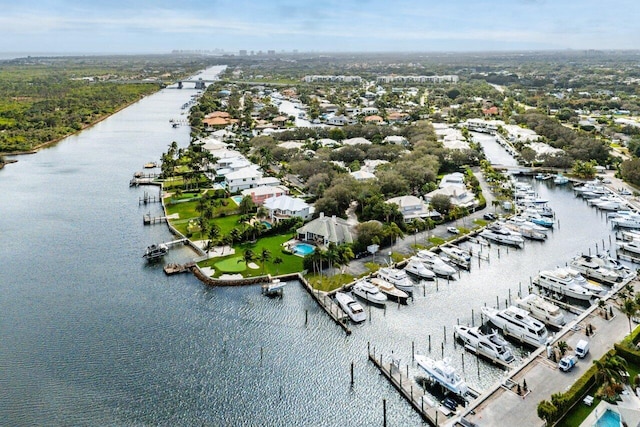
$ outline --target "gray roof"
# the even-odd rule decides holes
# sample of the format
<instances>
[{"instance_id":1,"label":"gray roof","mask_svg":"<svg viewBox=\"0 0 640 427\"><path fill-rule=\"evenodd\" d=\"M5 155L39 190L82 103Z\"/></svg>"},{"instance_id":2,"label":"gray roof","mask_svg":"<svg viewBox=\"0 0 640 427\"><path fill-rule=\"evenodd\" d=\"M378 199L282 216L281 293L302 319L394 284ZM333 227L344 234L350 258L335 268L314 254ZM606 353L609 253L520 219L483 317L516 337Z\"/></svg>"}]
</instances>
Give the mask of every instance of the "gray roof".
<instances>
[{"instance_id":1,"label":"gray roof","mask_svg":"<svg viewBox=\"0 0 640 427\"><path fill-rule=\"evenodd\" d=\"M328 241L337 243L341 242L352 243L353 239L351 234L349 225L346 220L334 216L330 217L324 216L321 212L321 216L313 220L297 230L298 234L307 233L311 233L315 235L322 236Z\"/></svg>"}]
</instances>

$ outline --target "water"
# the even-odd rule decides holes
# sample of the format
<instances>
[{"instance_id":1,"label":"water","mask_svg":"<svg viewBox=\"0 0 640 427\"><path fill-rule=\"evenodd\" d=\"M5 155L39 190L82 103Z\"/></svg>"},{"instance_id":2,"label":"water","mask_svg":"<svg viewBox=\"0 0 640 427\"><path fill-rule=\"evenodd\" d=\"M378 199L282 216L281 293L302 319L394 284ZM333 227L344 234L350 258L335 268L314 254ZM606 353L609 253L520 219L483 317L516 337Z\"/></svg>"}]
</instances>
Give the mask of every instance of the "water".
<instances>
[{"instance_id":1,"label":"water","mask_svg":"<svg viewBox=\"0 0 640 427\"><path fill-rule=\"evenodd\" d=\"M305 256L306 255L313 253L315 249L315 247L309 244L303 243L298 243L294 245L293 252L299 255Z\"/></svg>"},{"instance_id":2,"label":"water","mask_svg":"<svg viewBox=\"0 0 640 427\"><path fill-rule=\"evenodd\" d=\"M622 425L620 421L620 415L617 413L609 409L607 409L597 421L596 424L597 427L619 427Z\"/></svg>"},{"instance_id":3,"label":"water","mask_svg":"<svg viewBox=\"0 0 640 427\"><path fill-rule=\"evenodd\" d=\"M486 156L493 164L497 164L505 166L518 166L518 162L501 146L495 142L495 136L478 132L471 132L472 137L475 142L479 143L483 148Z\"/></svg>"},{"instance_id":4,"label":"water","mask_svg":"<svg viewBox=\"0 0 640 427\"><path fill-rule=\"evenodd\" d=\"M195 90L166 90L144 99L92 128L37 154L23 157L0 172L0 242L0 335L0 418L5 425L312 425L317 426L381 424L383 399L387 400L388 425L422 425L420 418L367 360L367 342L387 356L393 354L404 365L411 360L412 341L417 351L428 354L428 336L432 341L432 357L448 356L470 384L482 390L503 376L503 372L465 354L465 370L461 368L463 351L451 338L455 322L470 323L473 309L477 326L481 306L514 297L540 269L551 268L603 240L608 243L609 230L602 217L568 189L534 181L540 193L555 208L561 223L545 243L527 243L524 250L490 248L490 263L483 262L453 281L426 282L409 306L366 309L371 320L353 328L353 335L346 337L296 282L286 285L283 300L262 297L259 286L214 289L203 285L191 275L164 276L162 263L186 261L192 254L187 247L175 247L160 263L148 264L141 257L148 244L173 240L165 225L142 226L141 216L161 213L158 205L138 206L138 198L154 189L127 187L133 172L141 169L143 164L158 158L174 139L182 148L189 143L188 127L172 128L168 120L180 115L182 106ZM355 385L350 387L350 364L355 363ZM528 350L518 348L517 358L526 357ZM410 375L422 375L412 365Z\"/></svg>"}]
</instances>

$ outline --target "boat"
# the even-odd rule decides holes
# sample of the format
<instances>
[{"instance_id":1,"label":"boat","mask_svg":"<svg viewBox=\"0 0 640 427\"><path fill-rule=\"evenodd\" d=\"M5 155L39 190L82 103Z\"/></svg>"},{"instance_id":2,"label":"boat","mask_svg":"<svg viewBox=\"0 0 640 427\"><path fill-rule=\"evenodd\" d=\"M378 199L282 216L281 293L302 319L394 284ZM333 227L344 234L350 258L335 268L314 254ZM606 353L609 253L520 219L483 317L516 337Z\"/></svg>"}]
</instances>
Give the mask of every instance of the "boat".
<instances>
[{"instance_id":1,"label":"boat","mask_svg":"<svg viewBox=\"0 0 640 427\"><path fill-rule=\"evenodd\" d=\"M569 266L579 272L586 277L600 282L605 284L612 285L623 281L623 275L616 271L605 267L600 263L594 261L594 258L599 260L599 258L586 255L582 255L577 257L576 257L570 262Z\"/></svg>"},{"instance_id":2,"label":"boat","mask_svg":"<svg viewBox=\"0 0 640 427\"><path fill-rule=\"evenodd\" d=\"M414 283L408 276L405 270L388 267L383 267L378 270L378 276L383 279L387 281L393 285L397 288L405 292L413 293L414 287Z\"/></svg>"},{"instance_id":3,"label":"boat","mask_svg":"<svg viewBox=\"0 0 640 427\"><path fill-rule=\"evenodd\" d=\"M511 230L519 233L523 237L532 240L544 241L547 237L546 234L535 230L529 226L521 225L511 222L510 224L509 222L504 224L505 227Z\"/></svg>"},{"instance_id":4,"label":"boat","mask_svg":"<svg viewBox=\"0 0 640 427\"><path fill-rule=\"evenodd\" d=\"M464 344L470 347L475 352L486 356L493 359L497 359L507 363L512 363L515 359L506 342L495 330L488 334L483 333L479 327L471 327L460 325L454 325L454 336L458 337Z\"/></svg>"},{"instance_id":5,"label":"boat","mask_svg":"<svg viewBox=\"0 0 640 427\"><path fill-rule=\"evenodd\" d=\"M358 302L350 295L346 293L340 292L336 292L335 297L339 305L345 313L349 316L352 321L357 323L362 322L366 320L366 314L362 305Z\"/></svg>"},{"instance_id":6,"label":"boat","mask_svg":"<svg viewBox=\"0 0 640 427\"><path fill-rule=\"evenodd\" d=\"M168 253L168 246L163 243L158 244L153 244L147 247L143 257L149 260L153 260L162 257Z\"/></svg>"},{"instance_id":7,"label":"boat","mask_svg":"<svg viewBox=\"0 0 640 427\"><path fill-rule=\"evenodd\" d=\"M526 208L521 214L522 217L538 225L548 228L553 228L554 222L544 217L536 210L531 208Z\"/></svg>"},{"instance_id":8,"label":"boat","mask_svg":"<svg viewBox=\"0 0 640 427\"><path fill-rule=\"evenodd\" d=\"M360 280L353 285L352 291L354 295L372 304L380 306L386 306L387 297L373 284L366 280Z\"/></svg>"},{"instance_id":9,"label":"boat","mask_svg":"<svg viewBox=\"0 0 640 427\"><path fill-rule=\"evenodd\" d=\"M572 274L566 269L559 268L555 270L544 270L539 273L536 279L532 280L534 284L551 292L558 295L570 297L579 300L588 301L594 297L593 293L581 285L587 281L581 275L582 281L576 276Z\"/></svg>"},{"instance_id":10,"label":"boat","mask_svg":"<svg viewBox=\"0 0 640 427\"><path fill-rule=\"evenodd\" d=\"M267 283L262 286L262 293L267 296L278 296L282 297L284 287L288 282L282 282L280 279L274 278Z\"/></svg>"},{"instance_id":11,"label":"boat","mask_svg":"<svg viewBox=\"0 0 640 427\"><path fill-rule=\"evenodd\" d=\"M148 168L148 169L152 168L156 168L158 166L156 162L150 162L145 164L144 163L144 168Z\"/></svg>"},{"instance_id":12,"label":"boat","mask_svg":"<svg viewBox=\"0 0 640 427\"><path fill-rule=\"evenodd\" d=\"M513 216L506 220L507 225L509 223L515 224L519 226L525 226L532 229L532 230L546 234L549 230L549 228L536 224L521 216Z\"/></svg>"},{"instance_id":13,"label":"boat","mask_svg":"<svg viewBox=\"0 0 640 427\"><path fill-rule=\"evenodd\" d=\"M559 185L563 185L568 183L569 181L569 179L567 177L560 173L558 173L554 178L553 180L554 184Z\"/></svg>"},{"instance_id":14,"label":"boat","mask_svg":"<svg viewBox=\"0 0 640 427\"><path fill-rule=\"evenodd\" d=\"M640 214L633 211L626 211L620 212L621 211L609 218L612 223L614 227L628 228L635 229L640 229Z\"/></svg>"},{"instance_id":15,"label":"boat","mask_svg":"<svg viewBox=\"0 0 640 427\"><path fill-rule=\"evenodd\" d=\"M530 294L525 297L515 301L516 306L529 312L532 317L545 323L545 324L559 328L563 326L566 322L564 316L559 307L540 296L535 294Z\"/></svg>"},{"instance_id":16,"label":"boat","mask_svg":"<svg viewBox=\"0 0 640 427\"><path fill-rule=\"evenodd\" d=\"M489 307L481 307L482 313L496 326L506 335L514 337L524 343L534 346L538 346L547 344L549 338L547 329L543 323L530 316L527 311L514 306L511 306L505 309L500 310Z\"/></svg>"},{"instance_id":17,"label":"boat","mask_svg":"<svg viewBox=\"0 0 640 427\"><path fill-rule=\"evenodd\" d=\"M602 185L601 185L599 181L595 180L596 181L590 181L581 186L574 186L574 192L578 195L584 197L582 198L587 198L600 197L607 194L606 188Z\"/></svg>"},{"instance_id":18,"label":"boat","mask_svg":"<svg viewBox=\"0 0 640 427\"><path fill-rule=\"evenodd\" d=\"M408 273L422 279L431 280L435 279L436 276L434 272L430 270L419 260L413 257L408 260L408 262L404 269Z\"/></svg>"},{"instance_id":19,"label":"boat","mask_svg":"<svg viewBox=\"0 0 640 427\"><path fill-rule=\"evenodd\" d=\"M640 240L633 240L629 241L619 241L618 244L619 247L624 250L635 254L640 255Z\"/></svg>"},{"instance_id":20,"label":"boat","mask_svg":"<svg viewBox=\"0 0 640 427\"><path fill-rule=\"evenodd\" d=\"M441 252L448 257L451 262L462 268L466 270L470 270L471 260L471 253L457 246L449 245L444 245L440 247Z\"/></svg>"},{"instance_id":21,"label":"boat","mask_svg":"<svg viewBox=\"0 0 640 427\"><path fill-rule=\"evenodd\" d=\"M409 295L405 292L401 290L396 287L391 283L381 278L378 277L369 279L369 282L376 286L384 295L386 295L388 300L393 300L406 305Z\"/></svg>"},{"instance_id":22,"label":"boat","mask_svg":"<svg viewBox=\"0 0 640 427\"><path fill-rule=\"evenodd\" d=\"M511 231L504 227L500 226L498 227L488 227L483 230L479 233L479 236L491 241L502 244L509 245L517 247L522 247L524 244L524 240L522 236Z\"/></svg>"},{"instance_id":23,"label":"boat","mask_svg":"<svg viewBox=\"0 0 640 427\"><path fill-rule=\"evenodd\" d=\"M430 379L436 382L451 392L459 396L465 396L469 390L465 382L451 365L449 359L435 360L423 355L416 355L415 359L418 365L426 372Z\"/></svg>"},{"instance_id":24,"label":"boat","mask_svg":"<svg viewBox=\"0 0 640 427\"><path fill-rule=\"evenodd\" d=\"M451 277L456 274L456 269L441 259L438 255L431 251L427 250L420 250L415 256L415 258L423 263L427 268L431 270L437 275L445 277Z\"/></svg>"}]
</instances>

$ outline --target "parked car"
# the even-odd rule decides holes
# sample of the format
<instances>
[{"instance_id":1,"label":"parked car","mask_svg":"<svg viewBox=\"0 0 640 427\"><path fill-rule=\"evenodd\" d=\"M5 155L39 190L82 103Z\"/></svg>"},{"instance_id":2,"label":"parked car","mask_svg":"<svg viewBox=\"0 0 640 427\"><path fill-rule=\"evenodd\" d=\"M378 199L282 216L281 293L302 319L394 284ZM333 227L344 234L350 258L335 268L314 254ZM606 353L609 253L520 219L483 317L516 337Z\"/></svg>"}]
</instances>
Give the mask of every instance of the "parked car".
<instances>
[{"instance_id":1,"label":"parked car","mask_svg":"<svg viewBox=\"0 0 640 427\"><path fill-rule=\"evenodd\" d=\"M571 356L566 356L561 359L558 365L559 369L564 372L567 372L571 370L577 363L578 358L574 355L569 355Z\"/></svg>"},{"instance_id":2,"label":"parked car","mask_svg":"<svg viewBox=\"0 0 640 427\"><path fill-rule=\"evenodd\" d=\"M447 408L453 411L456 411L458 405L456 401L450 397L446 397L442 402L443 405Z\"/></svg>"},{"instance_id":3,"label":"parked car","mask_svg":"<svg viewBox=\"0 0 640 427\"><path fill-rule=\"evenodd\" d=\"M458 228L451 226L447 227L447 229L449 233L455 234L459 234L460 232Z\"/></svg>"},{"instance_id":4,"label":"parked car","mask_svg":"<svg viewBox=\"0 0 640 427\"><path fill-rule=\"evenodd\" d=\"M483 215L483 219L488 220L495 220L496 218L496 216L492 213L486 213Z\"/></svg>"}]
</instances>

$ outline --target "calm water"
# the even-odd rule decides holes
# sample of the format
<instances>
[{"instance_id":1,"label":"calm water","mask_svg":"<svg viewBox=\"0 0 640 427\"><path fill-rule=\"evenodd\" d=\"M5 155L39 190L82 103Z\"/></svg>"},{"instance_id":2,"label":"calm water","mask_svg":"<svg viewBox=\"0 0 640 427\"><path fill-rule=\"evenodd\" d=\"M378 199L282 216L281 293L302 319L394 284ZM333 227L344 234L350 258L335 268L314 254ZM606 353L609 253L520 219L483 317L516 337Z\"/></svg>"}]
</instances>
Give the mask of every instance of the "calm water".
<instances>
[{"instance_id":1,"label":"calm water","mask_svg":"<svg viewBox=\"0 0 640 427\"><path fill-rule=\"evenodd\" d=\"M540 269L553 266L609 237L609 229L596 211L574 197L570 189L537 184L541 195L550 199L562 224L545 243L527 243L524 250L490 248L491 261L451 282L427 283L415 302L404 308L371 309L371 321L356 327L349 338L323 314L296 282L288 284L283 300L264 298L257 287L217 289L206 287L190 275L165 277L161 264L149 265L140 257L148 244L173 239L165 226L143 226L141 218L145 212L160 213L157 205L138 206L138 198L154 188L129 189L128 180L146 162L157 160L173 140L186 147L189 137L187 127L172 128L168 120L180 117L183 105L195 91L166 90L143 100L86 131L36 155L19 157L19 162L0 171L0 296L0 418L5 425L314 425L382 425L382 399L387 399L389 425L422 425L420 418L366 359L367 341L388 356L392 352L405 363L411 359L411 342L424 354L431 334L433 356L441 357L444 326L448 335L443 351L461 371L462 349L451 340L452 324L471 322L471 309L478 315L482 304L494 305L497 296L502 307L510 289L513 295ZM479 376L474 358L466 354L465 377L475 388L483 389L501 377L502 372L481 362ZM183 261L191 255L188 248L173 248L164 262ZM355 387L349 387L350 363L355 362Z\"/></svg>"}]
</instances>

